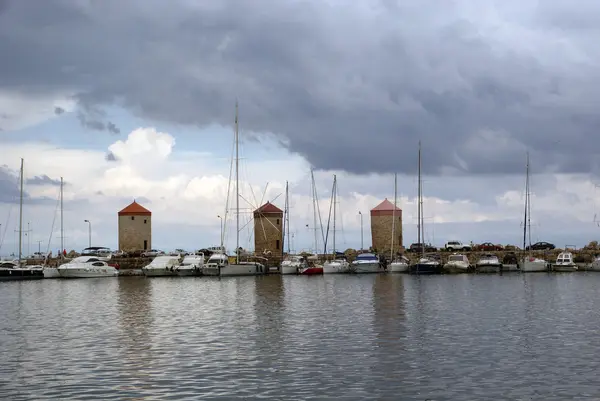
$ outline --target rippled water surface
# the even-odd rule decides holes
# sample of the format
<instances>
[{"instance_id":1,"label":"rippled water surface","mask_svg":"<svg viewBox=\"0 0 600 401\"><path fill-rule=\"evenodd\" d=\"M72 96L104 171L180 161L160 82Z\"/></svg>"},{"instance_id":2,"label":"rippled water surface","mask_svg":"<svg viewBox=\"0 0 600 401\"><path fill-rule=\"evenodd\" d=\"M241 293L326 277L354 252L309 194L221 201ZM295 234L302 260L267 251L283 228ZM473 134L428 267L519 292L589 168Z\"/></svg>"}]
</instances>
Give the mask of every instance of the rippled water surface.
<instances>
[{"instance_id":1,"label":"rippled water surface","mask_svg":"<svg viewBox=\"0 0 600 401\"><path fill-rule=\"evenodd\" d=\"M314 277L278 276L217 279L197 278L152 278L135 277L114 279L51 280L0 283L0 399L13 400L76 399L81 400L284 399L461 400L561 400L600 399L600 274L584 273L553 275L544 274L418 277L397 275L337 276Z\"/></svg>"}]
</instances>

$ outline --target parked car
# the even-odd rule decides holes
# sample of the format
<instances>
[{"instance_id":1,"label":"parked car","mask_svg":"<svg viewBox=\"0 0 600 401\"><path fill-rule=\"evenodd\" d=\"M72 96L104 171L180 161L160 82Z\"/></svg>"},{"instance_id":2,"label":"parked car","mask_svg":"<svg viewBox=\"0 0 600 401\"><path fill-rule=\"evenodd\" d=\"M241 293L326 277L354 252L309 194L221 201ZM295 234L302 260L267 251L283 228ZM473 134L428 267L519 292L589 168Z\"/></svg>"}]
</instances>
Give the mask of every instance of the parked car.
<instances>
[{"instance_id":1,"label":"parked car","mask_svg":"<svg viewBox=\"0 0 600 401\"><path fill-rule=\"evenodd\" d=\"M165 253L165 252L160 250L154 249L150 249L152 250L149 250L142 252L141 257L153 257L166 254Z\"/></svg>"},{"instance_id":2,"label":"parked car","mask_svg":"<svg viewBox=\"0 0 600 401\"><path fill-rule=\"evenodd\" d=\"M538 242L536 243L526 247L526 250L551 250L555 249L555 245L551 243L545 242Z\"/></svg>"},{"instance_id":3,"label":"parked car","mask_svg":"<svg viewBox=\"0 0 600 401\"><path fill-rule=\"evenodd\" d=\"M182 249L176 249L168 254L171 256L186 256L190 253Z\"/></svg>"},{"instance_id":4,"label":"parked car","mask_svg":"<svg viewBox=\"0 0 600 401\"><path fill-rule=\"evenodd\" d=\"M503 250L503 247L501 245L497 245L490 242L486 242L477 246L477 250L480 251L498 251Z\"/></svg>"},{"instance_id":5,"label":"parked car","mask_svg":"<svg viewBox=\"0 0 600 401\"><path fill-rule=\"evenodd\" d=\"M445 245L445 250L450 251L469 251L471 250L471 246L469 244L465 244L459 241L448 241Z\"/></svg>"},{"instance_id":6,"label":"parked car","mask_svg":"<svg viewBox=\"0 0 600 401\"><path fill-rule=\"evenodd\" d=\"M118 250L113 253L113 257L120 257L122 258L130 256L128 254L128 253L122 250Z\"/></svg>"},{"instance_id":7,"label":"parked car","mask_svg":"<svg viewBox=\"0 0 600 401\"><path fill-rule=\"evenodd\" d=\"M423 248L424 247L425 247L424 251L427 252L434 252L438 249L430 244L417 243L413 243L409 248L408 252L412 252L417 253L422 252Z\"/></svg>"}]
</instances>

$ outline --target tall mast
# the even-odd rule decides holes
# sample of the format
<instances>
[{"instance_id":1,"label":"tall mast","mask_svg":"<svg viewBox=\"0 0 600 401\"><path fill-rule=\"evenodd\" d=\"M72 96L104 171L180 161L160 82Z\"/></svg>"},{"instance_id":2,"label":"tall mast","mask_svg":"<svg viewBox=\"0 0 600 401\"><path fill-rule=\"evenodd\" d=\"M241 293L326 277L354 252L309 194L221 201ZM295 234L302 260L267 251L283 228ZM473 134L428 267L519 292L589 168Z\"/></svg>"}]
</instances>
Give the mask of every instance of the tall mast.
<instances>
[{"instance_id":1,"label":"tall mast","mask_svg":"<svg viewBox=\"0 0 600 401\"><path fill-rule=\"evenodd\" d=\"M316 195L316 190L314 178L314 171L311 167L312 194L313 196L313 213L314 235L314 240L315 254L318 255L318 246L317 225L317 216Z\"/></svg>"},{"instance_id":2,"label":"tall mast","mask_svg":"<svg viewBox=\"0 0 600 401\"><path fill-rule=\"evenodd\" d=\"M334 260L336 257L336 212L337 190L337 183L336 176L334 173L333 192L333 250L333 254Z\"/></svg>"},{"instance_id":3,"label":"tall mast","mask_svg":"<svg viewBox=\"0 0 600 401\"><path fill-rule=\"evenodd\" d=\"M419 179L419 213L421 221L420 220L421 237L422 241L421 252L423 258L425 251L425 247L424 226L423 203L423 194L421 174L421 143L419 140Z\"/></svg>"},{"instance_id":4,"label":"tall mast","mask_svg":"<svg viewBox=\"0 0 600 401\"><path fill-rule=\"evenodd\" d=\"M395 214L397 202L397 175L395 172L394 177L394 206L392 214L393 219L392 222L392 234L391 249L391 253L390 260L393 261L394 257L394 252L395 230Z\"/></svg>"},{"instance_id":5,"label":"tall mast","mask_svg":"<svg viewBox=\"0 0 600 401\"><path fill-rule=\"evenodd\" d=\"M528 221L529 215L528 217L529 195L529 152L527 152L526 173L525 197L524 213L523 228L523 250L526 250L527 230Z\"/></svg>"},{"instance_id":6,"label":"tall mast","mask_svg":"<svg viewBox=\"0 0 600 401\"><path fill-rule=\"evenodd\" d=\"M63 177L61 177L60 192L60 203L61 211L60 215L61 223L61 248L60 253L61 251L61 257L63 256L64 246L64 236L63 215Z\"/></svg>"},{"instance_id":7,"label":"tall mast","mask_svg":"<svg viewBox=\"0 0 600 401\"><path fill-rule=\"evenodd\" d=\"M529 153L527 156L527 216L528 236L528 240L530 248L530 253L531 251L531 217L530 219L531 213L531 207L530 186L530 174Z\"/></svg>"},{"instance_id":8,"label":"tall mast","mask_svg":"<svg viewBox=\"0 0 600 401\"><path fill-rule=\"evenodd\" d=\"M238 119L238 103L236 99L235 116L235 162L236 184L236 264L239 264L239 142Z\"/></svg>"},{"instance_id":9,"label":"tall mast","mask_svg":"<svg viewBox=\"0 0 600 401\"><path fill-rule=\"evenodd\" d=\"M285 209L284 214L285 212L284 221L283 235L282 242L283 242L282 247L282 258L285 251L283 251L285 244L285 239L287 239L288 250L288 254L292 253L291 252L290 242L289 223L289 196L288 183L286 180L286 188L285 205Z\"/></svg>"},{"instance_id":10,"label":"tall mast","mask_svg":"<svg viewBox=\"0 0 600 401\"><path fill-rule=\"evenodd\" d=\"M18 263L19 267L21 266L22 244L22 232L23 210L23 183L24 161L21 157L20 174L20 202L19 215L19 229L18 231L19 235L18 250Z\"/></svg>"}]
</instances>

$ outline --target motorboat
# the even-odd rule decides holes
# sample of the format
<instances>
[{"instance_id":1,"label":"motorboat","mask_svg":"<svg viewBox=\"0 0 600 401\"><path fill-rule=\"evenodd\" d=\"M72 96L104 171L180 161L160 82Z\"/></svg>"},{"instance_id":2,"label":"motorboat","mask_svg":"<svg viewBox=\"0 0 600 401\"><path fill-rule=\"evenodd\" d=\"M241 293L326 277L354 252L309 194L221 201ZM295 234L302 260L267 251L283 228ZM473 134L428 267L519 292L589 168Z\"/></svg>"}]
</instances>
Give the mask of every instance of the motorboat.
<instances>
[{"instance_id":1,"label":"motorboat","mask_svg":"<svg viewBox=\"0 0 600 401\"><path fill-rule=\"evenodd\" d=\"M470 264L467 256L463 254L453 254L448 257L447 263L443 267L446 272L451 273L467 273L470 269Z\"/></svg>"},{"instance_id":2,"label":"motorboat","mask_svg":"<svg viewBox=\"0 0 600 401\"><path fill-rule=\"evenodd\" d=\"M343 257L338 257L330 261L325 262L322 267L323 271L323 275L324 274L348 273L352 271L352 268L348 261Z\"/></svg>"},{"instance_id":3,"label":"motorboat","mask_svg":"<svg viewBox=\"0 0 600 401\"><path fill-rule=\"evenodd\" d=\"M142 268L143 274L147 277L157 277L172 276L176 276L177 274L176 268L180 266L181 260L179 256L164 255L166 256L158 256L153 259L150 263Z\"/></svg>"},{"instance_id":4,"label":"motorboat","mask_svg":"<svg viewBox=\"0 0 600 401\"><path fill-rule=\"evenodd\" d=\"M297 255L289 255L281 264L280 269L280 273L284 275L294 274L298 274L300 269L308 267L307 261L303 256Z\"/></svg>"},{"instance_id":5,"label":"motorboat","mask_svg":"<svg viewBox=\"0 0 600 401\"><path fill-rule=\"evenodd\" d=\"M262 263L250 261L239 261L236 263L229 263L229 255L222 253L216 253L211 255L205 266L202 267L202 275L223 277L230 276L253 276L266 274L266 268Z\"/></svg>"},{"instance_id":6,"label":"motorboat","mask_svg":"<svg viewBox=\"0 0 600 401\"><path fill-rule=\"evenodd\" d=\"M43 267L40 265L25 265L16 260L14 261L0 261L0 280L21 280L42 279L44 278Z\"/></svg>"},{"instance_id":7,"label":"motorboat","mask_svg":"<svg viewBox=\"0 0 600 401\"><path fill-rule=\"evenodd\" d=\"M204 263L204 255L201 253L197 254L189 254L185 256L180 264L176 266L175 271L178 276L197 276L202 275L202 270Z\"/></svg>"},{"instance_id":8,"label":"motorboat","mask_svg":"<svg viewBox=\"0 0 600 401\"><path fill-rule=\"evenodd\" d=\"M408 272L410 262L408 258L404 256L400 256L400 257L391 262L388 268L389 272L396 273L404 273Z\"/></svg>"},{"instance_id":9,"label":"motorboat","mask_svg":"<svg viewBox=\"0 0 600 401\"><path fill-rule=\"evenodd\" d=\"M520 268L521 272L544 272L548 271L548 264L546 260L532 256L525 256L521 261Z\"/></svg>"},{"instance_id":10,"label":"motorboat","mask_svg":"<svg viewBox=\"0 0 600 401\"><path fill-rule=\"evenodd\" d=\"M109 277L114 277L118 276L118 272L117 268L108 264L105 260L101 260L99 257L93 256L79 256L67 263L60 265L57 269L62 278L86 278Z\"/></svg>"},{"instance_id":11,"label":"motorboat","mask_svg":"<svg viewBox=\"0 0 600 401\"><path fill-rule=\"evenodd\" d=\"M476 264L475 268L476 272L481 273L499 273L502 269L502 264L497 256L492 254L486 254L482 255Z\"/></svg>"},{"instance_id":12,"label":"motorboat","mask_svg":"<svg viewBox=\"0 0 600 401\"><path fill-rule=\"evenodd\" d=\"M310 262L309 262L306 267L299 269L299 274L302 275L320 275L324 273L324 270L323 265L319 264L318 261L314 260Z\"/></svg>"},{"instance_id":13,"label":"motorboat","mask_svg":"<svg viewBox=\"0 0 600 401\"><path fill-rule=\"evenodd\" d=\"M572 272L578 270L578 266L574 263L573 256L572 252L561 252L558 256L555 263L551 265L552 271L559 272Z\"/></svg>"},{"instance_id":14,"label":"motorboat","mask_svg":"<svg viewBox=\"0 0 600 401\"><path fill-rule=\"evenodd\" d=\"M440 262L439 258L435 256L423 256L414 264L409 267L409 273L412 274L422 275L439 274L443 274L443 269Z\"/></svg>"},{"instance_id":15,"label":"motorboat","mask_svg":"<svg viewBox=\"0 0 600 401\"><path fill-rule=\"evenodd\" d=\"M378 273L386 271L382 267L379 258L376 254L372 253L364 253L357 255L356 259L352 262L351 267L351 271L358 274L365 273Z\"/></svg>"}]
</instances>

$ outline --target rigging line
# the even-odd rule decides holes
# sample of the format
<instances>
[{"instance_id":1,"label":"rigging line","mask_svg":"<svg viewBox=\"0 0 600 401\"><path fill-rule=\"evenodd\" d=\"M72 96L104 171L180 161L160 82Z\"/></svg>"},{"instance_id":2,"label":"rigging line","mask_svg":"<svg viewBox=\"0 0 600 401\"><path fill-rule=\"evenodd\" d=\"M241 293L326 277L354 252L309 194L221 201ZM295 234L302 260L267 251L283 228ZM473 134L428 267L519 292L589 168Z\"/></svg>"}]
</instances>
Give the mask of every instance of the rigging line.
<instances>
[{"instance_id":1,"label":"rigging line","mask_svg":"<svg viewBox=\"0 0 600 401\"><path fill-rule=\"evenodd\" d=\"M51 229L47 245L46 252L47 256L50 250L50 245L52 240L56 218L57 213L60 207L60 196L57 200L57 203L55 211L53 218ZM61 249L60 251L62 255L63 250Z\"/></svg>"},{"instance_id":2,"label":"rigging line","mask_svg":"<svg viewBox=\"0 0 600 401\"><path fill-rule=\"evenodd\" d=\"M334 201L335 186L335 182L333 186L332 184L332 190L330 203L329 212L328 216L327 223L326 233L324 241L324 254L326 254L327 245L329 232L331 218L333 205Z\"/></svg>"}]
</instances>

